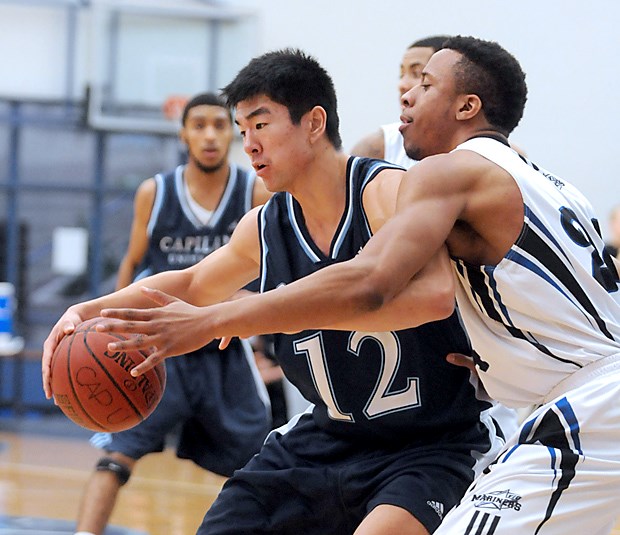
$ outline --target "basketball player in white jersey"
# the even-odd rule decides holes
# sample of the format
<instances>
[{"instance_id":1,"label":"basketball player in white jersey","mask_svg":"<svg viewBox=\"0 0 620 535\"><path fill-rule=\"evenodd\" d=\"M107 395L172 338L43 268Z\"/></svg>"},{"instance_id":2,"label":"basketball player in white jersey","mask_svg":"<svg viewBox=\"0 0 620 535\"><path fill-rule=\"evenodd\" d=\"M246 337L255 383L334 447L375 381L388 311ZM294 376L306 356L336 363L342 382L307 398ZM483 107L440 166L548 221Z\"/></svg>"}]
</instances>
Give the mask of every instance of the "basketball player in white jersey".
<instances>
[{"instance_id":1,"label":"basketball player in white jersey","mask_svg":"<svg viewBox=\"0 0 620 535\"><path fill-rule=\"evenodd\" d=\"M396 121L381 126L378 130L358 141L351 150L351 154L361 156L382 159L401 166L407 169L416 162L407 156L404 149L402 137L399 130L400 122ZM399 98L414 86L420 82L423 69L433 53L439 49L448 36L443 34L424 38L413 42L405 51L401 60L398 86Z\"/></svg>"},{"instance_id":2,"label":"basketball player in white jersey","mask_svg":"<svg viewBox=\"0 0 620 535\"><path fill-rule=\"evenodd\" d=\"M398 121L382 125L379 130L365 137L354 146L351 152L354 155L383 159L407 169L417 162L408 157L404 149L403 138L399 129L401 123ZM401 60L398 86L399 100L408 91L421 82L423 70L433 53L440 49L442 45L450 36L444 35L437 35L420 39L412 43L405 51ZM517 410L509 408L500 403L496 403L491 411L493 416L500 426L504 435L508 437L517 430L520 417Z\"/></svg>"},{"instance_id":3,"label":"basketball player in white jersey","mask_svg":"<svg viewBox=\"0 0 620 535\"><path fill-rule=\"evenodd\" d=\"M447 243L457 277L457 302L475 350L475 366L490 395L512 407L538 405L497 459L472 485L459 504L449 512L435 533L443 535L526 535L609 534L617 514L620 489L620 300L619 264L605 251L599 225L588 201L563 179L526 160L510 148L506 139L521 119L526 99L525 77L517 60L496 43L458 36L446 42L427 64L421 84L405 94L401 129L408 155L420 162L408 170L399 192L397 212L352 260L326 268L282 288L233 303L195 309L155 291L168 319L185 317L189 326L199 321L202 331L216 337L316 328L385 307L406 288L415 286L417 274L442 243ZM162 327L139 342L145 347L167 333ZM165 356L156 351L151 361L136 370L138 374ZM116 311L114 317L136 318L136 311ZM152 308L141 319L162 313ZM174 346L164 352L174 354Z\"/></svg>"}]
</instances>

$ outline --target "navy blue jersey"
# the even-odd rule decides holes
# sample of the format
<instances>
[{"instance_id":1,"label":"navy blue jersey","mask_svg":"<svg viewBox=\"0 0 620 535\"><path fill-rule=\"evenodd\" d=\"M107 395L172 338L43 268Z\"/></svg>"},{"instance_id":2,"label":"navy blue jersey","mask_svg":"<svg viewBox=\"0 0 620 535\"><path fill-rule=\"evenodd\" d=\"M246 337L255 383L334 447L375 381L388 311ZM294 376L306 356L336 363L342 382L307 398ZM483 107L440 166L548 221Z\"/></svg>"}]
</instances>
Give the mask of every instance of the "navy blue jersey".
<instances>
[{"instance_id":1,"label":"navy blue jersey","mask_svg":"<svg viewBox=\"0 0 620 535\"><path fill-rule=\"evenodd\" d=\"M335 434L384 441L432 440L442 434L463 428L480 419L480 411L490 408L490 403L477 400L468 369L448 364L444 359L449 352L471 353L469 342L456 311L450 318L411 329L394 332L349 332L326 330L308 330L292 335L277 334L275 344L277 357L286 375L309 401L315 404L314 417L320 427ZM261 292L292 282L331 264L352 259L372 235L362 202L364 187L382 170L396 167L383 161L352 157L347 164L347 200L341 221L332 240L329 255L325 255L314 243L305 225L301 207L289 193L277 193L261 210L259 220L261 243Z\"/></svg>"},{"instance_id":2,"label":"navy blue jersey","mask_svg":"<svg viewBox=\"0 0 620 535\"><path fill-rule=\"evenodd\" d=\"M189 206L183 177L184 165L179 166L173 171L164 175L160 174L155 176L157 186L156 195L150 219L147 228L149 239L149 246L137 279L167 270L182 269L194 265L212 252L228 242L233 231L241 217L251 208L255 174L237 167L231 163L228 182L218 205L207 224L203 225L194 214Z\"/></svg>"}]
</instances>

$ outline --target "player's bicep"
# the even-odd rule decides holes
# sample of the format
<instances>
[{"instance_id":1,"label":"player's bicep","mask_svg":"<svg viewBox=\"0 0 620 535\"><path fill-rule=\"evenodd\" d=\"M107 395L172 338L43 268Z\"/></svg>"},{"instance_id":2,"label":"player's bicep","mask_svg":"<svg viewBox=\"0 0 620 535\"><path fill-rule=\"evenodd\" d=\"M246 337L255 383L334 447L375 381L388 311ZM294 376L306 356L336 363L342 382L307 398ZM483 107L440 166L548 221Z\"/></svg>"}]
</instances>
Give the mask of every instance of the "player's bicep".
<instances>
[{"instance_id":1,"label":"player's bicep","mask_svg":"<svg viewBox=\"0 0 620 535\"><path fill-rule=\"evenodd\" d=\"M425 160L410 168L404 175L399 188L395 216L386 223L367 244L359 255L367 257L369 263L373 263L372 278L372 286L387 300L394 298L427 263L443 245L463 209L466 198L461 187L456 187L450 183L451 176L447 167L439 162L429 162Z\"/></svg>"}]
</instances>

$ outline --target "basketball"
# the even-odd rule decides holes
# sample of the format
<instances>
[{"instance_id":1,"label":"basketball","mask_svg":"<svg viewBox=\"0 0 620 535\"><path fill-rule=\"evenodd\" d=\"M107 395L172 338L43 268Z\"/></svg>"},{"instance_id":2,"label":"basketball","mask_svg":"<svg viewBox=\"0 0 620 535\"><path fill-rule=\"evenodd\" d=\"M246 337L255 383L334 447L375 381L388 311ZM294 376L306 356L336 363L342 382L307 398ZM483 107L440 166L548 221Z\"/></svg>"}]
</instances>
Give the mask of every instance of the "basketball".
<instances>
[{"instance_id":1,"label":"basketball","mask_svg":"<svg viewBox=\"0 0 620 535\"><path fill-rule=\"evenodd\" d=\"M110 352L106 346L111 342L128 339L132 334L97 332L94 327L102 318L93 318L77 326L74 332L64 337L53 354L51 373L51 385L54 399L57 405L67 417L80 426L95 431L116 432L132 428L149 416L157 406L164 392L166 377L164 362L140 376L134 377L129 373L135 366L145 360L146 356L139 350Z\"/></svg>"}]
</instances>

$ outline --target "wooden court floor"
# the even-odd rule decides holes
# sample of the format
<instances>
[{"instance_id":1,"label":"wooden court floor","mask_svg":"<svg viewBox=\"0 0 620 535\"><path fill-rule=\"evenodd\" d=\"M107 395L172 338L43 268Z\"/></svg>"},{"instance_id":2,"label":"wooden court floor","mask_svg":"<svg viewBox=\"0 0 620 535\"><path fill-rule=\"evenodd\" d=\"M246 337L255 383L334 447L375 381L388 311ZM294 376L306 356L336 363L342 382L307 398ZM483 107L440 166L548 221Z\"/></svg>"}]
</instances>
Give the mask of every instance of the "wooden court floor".
<instances>
[{"instance_id":1,"label":"wooden court floor","mask_svg":"<svg viewBox=\"0 0 620 535\"><path fill-rule=\"evenodd\" d=\"M46 422L41 423L42 432L36 432L37 422L31 423L28 430L4 429L0 420L0 515L75 521L82 490L100 453L88 443L89 432L43 433ZM139 462L130 482L122 489L110 522L114 526L123 526L141 534L158 535L185 535L194 534L205 512L219 491L225 479L197 467L189 461L177 459L171 449L163 453L149 455Z\"/></svg>"},{"instance_id":2,"label":"wooden court floor","mask_svg":"<svg viewBox=\"0 0 620 535\"><path fill-rule=\"evenodd\" d=\"M21 517L74 521L83 487L100 453L88 443L90 433L77 429L61 417L59 429L51 428L47 418L30 422L28 426L8 425L0 418L0 516ZM111 526L126 528L127 535L193 535L205 512L219 491L225 479L198 468L189 461L176 459L173 450L169 449L161 454L152 454L140 461L129 483L122 490L111 520ZM620 535L620 522L612 533Z\"/></svg>"}]
</instances>

